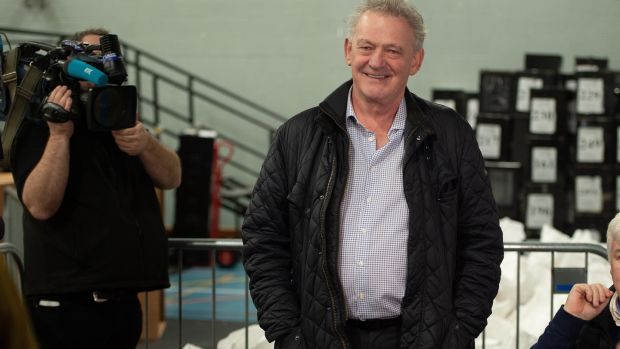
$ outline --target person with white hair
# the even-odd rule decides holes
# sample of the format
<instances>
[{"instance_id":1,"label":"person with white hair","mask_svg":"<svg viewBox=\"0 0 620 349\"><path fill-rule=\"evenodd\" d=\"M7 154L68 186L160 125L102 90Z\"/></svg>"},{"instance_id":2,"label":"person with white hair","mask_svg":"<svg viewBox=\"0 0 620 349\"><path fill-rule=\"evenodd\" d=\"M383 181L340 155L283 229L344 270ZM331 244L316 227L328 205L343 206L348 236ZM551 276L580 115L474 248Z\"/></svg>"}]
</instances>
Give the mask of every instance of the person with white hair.
<instances>
[{"instance_id":1,"label":"person with white hair","mask_svg":"<svg viewBox=\"0 0 620 349\"><path fill-rule=\"evenodd\" d=\"M620 348L620 299L618 293L620 286L620 212L609 223L607 233L607 248L613 285L610 289L600 284L575 284L572 288L565 303L558 311L532 349L562 348L589 349L599 349Z\"/></svg>"}]
</instances>

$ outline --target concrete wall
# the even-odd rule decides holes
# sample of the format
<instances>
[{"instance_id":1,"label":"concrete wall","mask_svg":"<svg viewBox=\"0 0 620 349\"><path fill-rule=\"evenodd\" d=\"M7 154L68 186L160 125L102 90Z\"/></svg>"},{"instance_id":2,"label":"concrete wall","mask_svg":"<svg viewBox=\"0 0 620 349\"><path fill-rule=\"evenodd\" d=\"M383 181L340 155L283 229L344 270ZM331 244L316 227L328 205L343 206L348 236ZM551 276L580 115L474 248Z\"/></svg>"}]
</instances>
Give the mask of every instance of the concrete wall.
<instances>
[{"instance_id":1,"label":"concrete wall","mask_svg":"<svg viewBox=\"0 0 620 349\"><path fill-rule=\"evenodd\" d=\"M346 31L346 20L357 0L243 0L117 0L95 1L61 0L0 0L0 25L15 28L72 32L91 26L105 26L126 42L158 55L218 84L244 95L256 102L287 116L317 104L334 88L351 75L343 60L343 43ZM609 58L611 68L620 69L620 46L617 40L620 36L620 0L521 0L420 0L415 2L425 18L429 32L426 43L426 58L420 73L410 80L409 87L423 97L430 97L432 88L456 88L474 91L478 89L478 74L481 69L517 70L523 68L525 52L562 54L564 58L563 71L573 71L574 56L601 56ZM253 137L253 128L241 125L228 131L243 136Z\"/></svg>"}]
</instances>

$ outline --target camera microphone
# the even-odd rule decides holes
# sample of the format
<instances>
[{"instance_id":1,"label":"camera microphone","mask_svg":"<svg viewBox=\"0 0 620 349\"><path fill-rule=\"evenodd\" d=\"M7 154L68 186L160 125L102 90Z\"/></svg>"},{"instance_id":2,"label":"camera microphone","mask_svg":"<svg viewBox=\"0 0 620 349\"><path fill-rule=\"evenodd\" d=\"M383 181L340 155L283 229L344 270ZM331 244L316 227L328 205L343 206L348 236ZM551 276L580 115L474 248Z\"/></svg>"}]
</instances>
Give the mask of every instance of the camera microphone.
<instances>
[{"instance_id":1,"label":"camera microphone","mask_svg":"<svg viewBox=\"0 0 620 349\"><path fill-rule=\"evenodd\" d=\"M77 59L71 59L63 65L63 70L66 74L70 76L81 80L85 80L91 82L99 87L104 86L108 83L108 77L105 73L91 65Z\"/></svg>"}]
</instances>

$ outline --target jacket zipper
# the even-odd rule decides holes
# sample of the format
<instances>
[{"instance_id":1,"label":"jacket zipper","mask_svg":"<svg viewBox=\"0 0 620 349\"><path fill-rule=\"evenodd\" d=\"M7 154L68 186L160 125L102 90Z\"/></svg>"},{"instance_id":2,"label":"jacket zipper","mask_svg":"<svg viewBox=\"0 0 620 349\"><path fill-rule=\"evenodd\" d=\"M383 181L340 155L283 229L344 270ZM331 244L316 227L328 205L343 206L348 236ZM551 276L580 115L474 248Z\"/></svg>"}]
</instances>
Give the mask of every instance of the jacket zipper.
<instances>
[{"instance_id":1,"label":"jacket zipper","mask_svg":"<svg viewBox=\"0 0 620 349\"><path fill-rule=\"evenodd\" d=\"M332 191L334 177L335 175L336 162L334 154L332 155L330 174L326 191L324 195L320 213L320 231L321 243L323 251L327 250L326 244L325 227L325 216L330 195ZM322 270L330 296L331 307L333 320L333 329L337 336L338 336L343 348L347 348L346 342L343 335L339 331L336 325L337 317L334 292L331 288L327 270L326 261L327 256L323 255ZM328 145L329 143L329 137L328 139Z\"/></svg>"}]
</instances>

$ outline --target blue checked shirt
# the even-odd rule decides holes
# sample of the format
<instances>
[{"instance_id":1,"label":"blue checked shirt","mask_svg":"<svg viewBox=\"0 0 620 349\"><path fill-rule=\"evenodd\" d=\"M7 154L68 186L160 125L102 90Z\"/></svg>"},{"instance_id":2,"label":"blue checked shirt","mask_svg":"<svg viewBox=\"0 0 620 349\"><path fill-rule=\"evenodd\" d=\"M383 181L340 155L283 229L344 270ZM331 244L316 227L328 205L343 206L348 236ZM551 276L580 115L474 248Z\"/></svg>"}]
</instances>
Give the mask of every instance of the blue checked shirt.
<instances>
[{"instance_id":1,"label":"blue checked shirt","mask_svg":"<svg viewBox=\"0 0 620 349\"><path fill-rule=\"evenodd\" d=\"M347 305L348 317L362 320L392 318L400 315L400 308L406 285L408 226L409 210L405 199L403 187L404 132L406 117L406 104L403 98L388 134L389 142L380 149L376 149L376 137L357 120L351 101L351 91L349 91L346 125L351 143L349 154L350 162L349 175L341 207L340 228L340 247L338 259L339 274Z\"/></svg>"}]
</instances>

